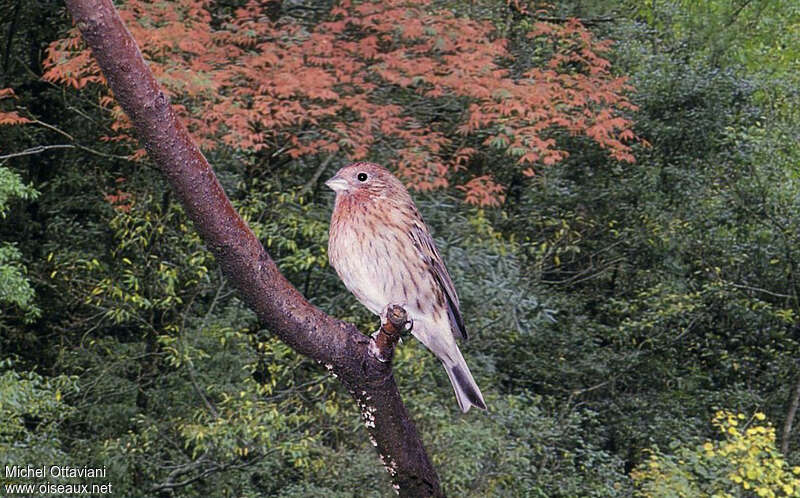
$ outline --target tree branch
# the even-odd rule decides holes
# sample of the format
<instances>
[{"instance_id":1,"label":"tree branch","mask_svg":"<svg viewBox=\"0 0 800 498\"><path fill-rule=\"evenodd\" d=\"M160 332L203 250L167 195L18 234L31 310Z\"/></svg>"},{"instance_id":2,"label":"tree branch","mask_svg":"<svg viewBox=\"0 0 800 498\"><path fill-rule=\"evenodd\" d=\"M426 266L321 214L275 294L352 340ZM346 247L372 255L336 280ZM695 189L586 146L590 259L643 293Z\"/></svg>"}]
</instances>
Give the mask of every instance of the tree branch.
<instances>
[{"instance_id":1,"label":"tree branch","mask_svg":"<svg viewBox=\"0 0 800 498\"><path fill-rule=\"evenodd\" d=\"M49 150L70 148L68 149L76 148L75 145L69 144L56 144L54 145L41 145L32 147L19 152L12 153L4 155L0 155L0 160L10 159L11 158L42 153Z\"/></svg>"},{"instance_id":2,"label":"tree branch","mask_svg":"<svg viewBox=\"0 0 800 498\"><path fill-rule=\"evenodd\" d=\"M166 481L150 488L148 492L153 493L168 490L172 490L187 486L206 477L216 473L228 470L240 470L257 463L267 456L267 454L263 454L255 456L251 456L248 460L241 463L232 462L221 464L212 461L208 466L197 474L182 481L175 481L175 479L191 472L206 463L208 453L206 453L198 459L181 466L176 467L168 476Z\"/></svg>"},{"instance_id":3,"label":"tree branch","mask_svg":"<svg viewBox=\"0 0 800 498\"><path fill-rule=\"evenodd\" d=\"M131 119L138 137L154 162L164 175L206 244L215 256L227 278L257 315L262 324L295 350L324 364L333 371L357 400L371 437L390 475L395 488L403 496L442 496L438 478L397 390L390 363L380 361L369 352L370 338L358 332L356 328L331 317L312 305L288 282L250 229L235 211L206 160L174 113L168 100L145 63L135 42L117 14L110 0L67 0L67 6L119 103Z\"/></svg>"},{"instance_id":4,"label":"tree branch","mask_svg":"<svg viewBox=\"0 0 800 498\"><path fill-rule=\"evenodd\" d=\"M328 157L323 160L315 171L310 180L304 184L300 191L300 195L304 195L310 192L315 189L318 181L321 176L327 168L335 156L334 154L330 154Z\"/></svg>"},{"instance_id":5,"label":"tree branch","mask_svg":"<svg viewBox=\"0 0 800 498\"><path fill-rule=\"evenodd\" d=\"M65 144L45 145L35 146L19 152L4 155L0 155L0 160L42 153L48 150L57 149L63 149L72 148L84 151L101 157L131 161L130 157L115 155L102 152L77 143L72 135L57 127L42 121L34 117L25 117L30 120L26 123L30 125L36 124L48 129L61 135L73 142L72 144Z\"/></svg>"},{"instance_id":6,"label":"tree branch","mask_svg":"<svg viewBox=\"0 0 800 498\"><path fill-rule=\"evenodd\" d=\"M790 439L792 430L793 422L800 404L800 377L798 377L793 390L793 394L784 424L781 440L781 451L784 455L788 455Z\"/></svg>"}]
</instances>

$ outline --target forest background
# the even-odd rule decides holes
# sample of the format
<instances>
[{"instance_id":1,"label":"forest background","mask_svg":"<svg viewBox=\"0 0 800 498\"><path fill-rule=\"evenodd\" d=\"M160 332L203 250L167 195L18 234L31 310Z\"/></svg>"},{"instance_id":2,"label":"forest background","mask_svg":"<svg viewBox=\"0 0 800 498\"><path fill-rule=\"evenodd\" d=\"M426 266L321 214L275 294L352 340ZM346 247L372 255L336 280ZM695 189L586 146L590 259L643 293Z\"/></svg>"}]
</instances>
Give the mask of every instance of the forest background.
<instances>
[{"instance_id":1,"label":"forest background","mask_svg":"<svg viewBox=\"0 0 800 498\"><path fill-rule=\"evenodd\" d=\"M796 415L800 397L800 210L800 106L800 6L793 1L739 0L526 3L501 0L364 2L129 0L116 5L235 205L296 287L315 305L370 332L376 320L345 290L326 261L327 228L333 199L321 182L350 160L367 159L387 165L409 185L454 278L471 338L462 348L491 409L460 416L445 375L432 356L413 339L399 346L394 369L401 392L449 495L460 496L705 496L797 496L800 492L800 437ZM115 490L125 496L391 496L392 490L348 394L325 369L279 342L238 299L130 130L60 1L0 0L0 119L0 465L106 466Z\"/></svg>"}]
</instances>

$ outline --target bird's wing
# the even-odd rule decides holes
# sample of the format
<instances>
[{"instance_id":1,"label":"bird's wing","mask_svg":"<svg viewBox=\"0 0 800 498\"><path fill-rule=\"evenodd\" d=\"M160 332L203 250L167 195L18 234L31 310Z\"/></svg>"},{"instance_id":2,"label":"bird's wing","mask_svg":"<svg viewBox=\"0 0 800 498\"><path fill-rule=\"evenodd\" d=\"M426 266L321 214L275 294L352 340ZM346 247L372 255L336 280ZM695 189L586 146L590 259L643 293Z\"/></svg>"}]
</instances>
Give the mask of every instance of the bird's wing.
<instances>
[{"instance_id":1,"label":"bird's wing","mask_svg":"<svg viewBox=\"0 0 800 498\"><path fill-rule=\"evenodd\" d=\"M419 222L415 222L412 226L410 233L414 246L426 264L430 272L443 292L447 303L448 313L454 335L466 340L468 336L459 307L459 301L452 281L440 255L434 244L433 240L426 228Z\"/></svg>"}]
</instances>

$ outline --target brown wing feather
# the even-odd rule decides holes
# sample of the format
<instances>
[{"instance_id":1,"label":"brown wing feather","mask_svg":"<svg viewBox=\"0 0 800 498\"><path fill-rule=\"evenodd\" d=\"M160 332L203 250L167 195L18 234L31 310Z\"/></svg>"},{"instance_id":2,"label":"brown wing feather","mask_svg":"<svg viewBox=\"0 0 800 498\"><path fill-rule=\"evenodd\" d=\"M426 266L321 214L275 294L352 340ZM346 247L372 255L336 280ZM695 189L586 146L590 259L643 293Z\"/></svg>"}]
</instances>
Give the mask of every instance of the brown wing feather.
<instances>
[{"instance_id":1,"label":"brown wing feather","mask_svg":"<svg viewBox=\"0 0 800 498\"><path fill-rule=\"evenodd\" d=\"M459 307L459 301L453 283L438 251L435 246L432 238L421 221L413 223L410 235L415 247L427 265L432 275L442 290L446 300L452 330L455 336L467 340L468 336Z\"/></svg>"}]
</instances>

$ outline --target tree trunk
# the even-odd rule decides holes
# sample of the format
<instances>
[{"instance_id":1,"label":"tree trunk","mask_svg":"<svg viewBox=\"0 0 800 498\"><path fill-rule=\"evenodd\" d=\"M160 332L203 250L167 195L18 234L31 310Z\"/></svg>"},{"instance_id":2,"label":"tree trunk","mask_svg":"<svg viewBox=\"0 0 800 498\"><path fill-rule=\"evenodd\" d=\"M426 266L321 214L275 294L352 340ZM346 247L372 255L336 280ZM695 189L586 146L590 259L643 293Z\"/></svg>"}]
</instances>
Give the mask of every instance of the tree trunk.
<instances>
[{"instance_id":1,"label":"tree trunk","mask_svg":"<svg viewBox=\"0 0 800 498\"><path fill-rule=\"evenodd\" d=\"M791 401L784 425L781 440L781 452L785 455L787 455L789 450L789 443L794 419L796 415L798 408L800 405L800 375L795 384Z\"/></svg>"}]
</instances>

